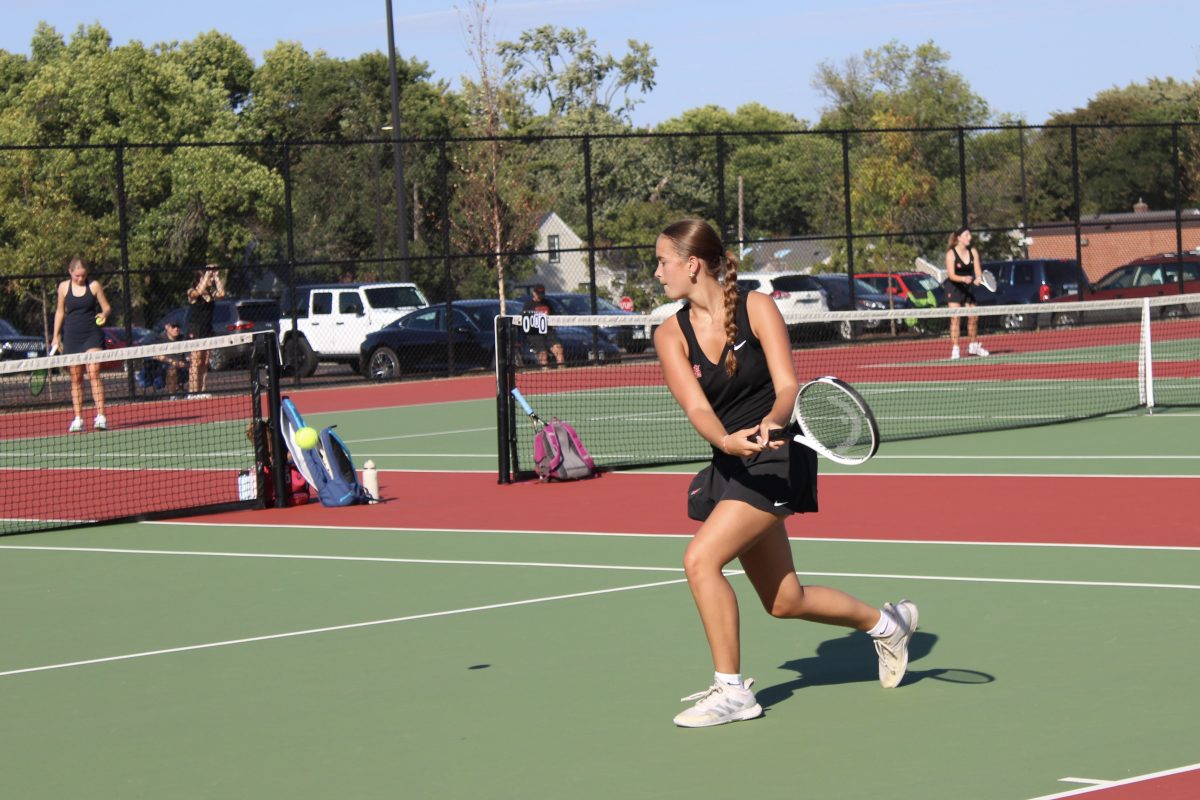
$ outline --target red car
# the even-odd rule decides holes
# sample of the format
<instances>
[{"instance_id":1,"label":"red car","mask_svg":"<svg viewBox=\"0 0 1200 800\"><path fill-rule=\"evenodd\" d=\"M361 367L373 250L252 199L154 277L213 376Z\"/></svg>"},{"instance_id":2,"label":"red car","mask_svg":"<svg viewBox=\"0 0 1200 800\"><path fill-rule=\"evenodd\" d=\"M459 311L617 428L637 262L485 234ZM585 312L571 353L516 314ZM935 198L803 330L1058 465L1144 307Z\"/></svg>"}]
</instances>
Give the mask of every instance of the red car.
<instances>
[{"instance_id":1,"label":"red car","mask_svg":"<svg viewBox=\"0 0 1200 800\"><path fill-rule=\"evenodd\" d=\"M931 276L918 272L871 272L860 274L856 273L855 277L869 284L878 293L891 295L900 300L910 300L914 306L946 305L944 288ZM934 302L928 301L931 292Z\"/></svg>"},{"instance_id":2,"label":"red car","mask_svg":"<svg viewBox=\"0 0 1200 800\"><path fill-rule=\"evenodd\" d=\"M1200 292L1200 252L1194 251L1179 256L1173 252L1139 258L1106 274L1092 286L1084 299L1089 301L1150 298ZM1086 319L1091 322L1135 320L1141 317L1141 306L1130 308L1087 312ZM1079 314L1064 310L1053 315L1055 325L1068 325L1079 321ZM1184 306L1165 307L1162 313L1169 315L1186 314ZM1073 294L1054 299L1057 301L1072 301L1080 299L1078 295ZM1181 267L1183 278L1182 285L1179 280Z\"/></svg>"}]
</instances>

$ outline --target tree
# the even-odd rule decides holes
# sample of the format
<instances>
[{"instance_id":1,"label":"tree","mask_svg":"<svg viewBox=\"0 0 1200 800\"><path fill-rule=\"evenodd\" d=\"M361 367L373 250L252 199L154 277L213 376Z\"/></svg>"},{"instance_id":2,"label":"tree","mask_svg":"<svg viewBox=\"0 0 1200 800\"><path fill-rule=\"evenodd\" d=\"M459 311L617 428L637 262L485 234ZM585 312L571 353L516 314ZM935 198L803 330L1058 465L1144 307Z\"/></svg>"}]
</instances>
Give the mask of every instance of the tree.
<instances>
[{"instance_id":1,"label":"tree","mask_svg":"<svg viewBox=\"0 0 1200 800\"><path fill-rule=\"evenodd\" d=\"M631 39L626 43L630 51L619 60L610 54L598 54L595 43L582 27L574 30L547 25L522 33L517 42L500 42L495 50L503 63L503 76L534 97L545 97L551 117L566 117L579 114L589 121L599 116L611 116L628 123L633 110L641 101L631 96L631 91L648 92L654 88L656 61L651 55L651 46Z\"/></svg>"}]
</instances>

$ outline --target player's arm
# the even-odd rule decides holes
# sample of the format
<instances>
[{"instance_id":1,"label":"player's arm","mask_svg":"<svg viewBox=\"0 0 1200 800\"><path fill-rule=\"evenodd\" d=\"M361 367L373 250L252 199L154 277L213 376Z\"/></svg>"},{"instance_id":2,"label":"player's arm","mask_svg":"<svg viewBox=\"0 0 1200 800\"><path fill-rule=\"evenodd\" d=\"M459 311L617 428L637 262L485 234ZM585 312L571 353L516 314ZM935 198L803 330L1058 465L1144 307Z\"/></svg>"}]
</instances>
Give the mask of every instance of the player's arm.
<instances>
[{"instance_id":1,"label":"player's arm","mask_svg":"<svg viewBox=\"0 0 1200 800\"><path fill-rule=\"evenodd\" d=\"M65 320L65 297L69 281L64 281L59 284L57 292L57 302L54 320L53 332L51 345L57 350L61 350L60 344L62 328Z\"/></svg>"},{"instance_id":2,"label":"player's arm","mask_svg":"<svg viewBox=\"0 0 1200 800\"><path fill-rule=\"evenodd\" d=\"M759 441L768 441L770 429L786 426L790 419L798 390L798 386L787 327L774 300L760 292L750 292L747 296L747 311L752 331L762 346L775 392L775 400L770 413L760 424ZM773 442L772 447L782 447L783 441Z\"/></svg>"},{"instance_id":3,"label":"player's arm","mask_svg":"<svg viewBox=\"0 0 1200 800\"><path fill-rule=\"evenodd\" d=\"M91 288L99 303L101 308L101 312L106 322L111 313L111 306L107 299L102 286L99 281L93 281Z\"/></svg>"},{"instance_id":4,"label":"player's arm","mask_svg":"<svg viewBox=\"0 0 1200 800\"><path fill-rule=\"evenodd\" d=\"M978 252L973 246L970 250L974 271L974 284L982 284L982 263Z\"/></svg>"},{"instance_id":5,"label":"player's arm","mask_svg":"<svg viewBox=\"0 0 1200 800\"><path fill-rule=\"evenodd\" d=\"M695 375L686 350L686 341L675 317L670 317L654 333L654 343L667 386L697 432L714 447L736 455L748 455L762 450L763 446L751 441L747 438L754 430L739 431L728 435L704 393Z\"/></svg>"}]
</instances>

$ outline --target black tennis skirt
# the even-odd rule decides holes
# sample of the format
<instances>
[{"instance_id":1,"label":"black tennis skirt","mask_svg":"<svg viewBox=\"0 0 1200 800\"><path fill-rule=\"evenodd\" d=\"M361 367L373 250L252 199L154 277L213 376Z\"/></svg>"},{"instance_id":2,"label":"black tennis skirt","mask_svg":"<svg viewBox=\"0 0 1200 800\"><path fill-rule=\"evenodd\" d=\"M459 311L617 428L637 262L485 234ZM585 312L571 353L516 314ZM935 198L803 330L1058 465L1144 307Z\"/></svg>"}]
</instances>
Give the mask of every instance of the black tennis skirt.
<instances>
[{"instance_id":1,"label":"black tennis skirt","mask_svg":"<svg viewBox=\"0 0 1200 800\"><path fill-rule=\"evenodd\" d=\"M946 293L947 302L957 303L962 305L975 304L977 303L974 292L975 286L965 284L947 279L942 285Z\"/></svg>"},{"instance_id":2,"label":"black tennis skirt","mask_svg":"<svg viewBox=\"0 0 1200 800\"><path fill-rule=\"evenodd\" d=\"M791 440L787 445L777 450L766 450L745 459L714 450L713 463L696 475L689 486L687 502L689 518L701 521L706 520L719 501L737 500L772 514L784 515L817 511L817 459L814 451Z\"/></svg>"}]
</instances>

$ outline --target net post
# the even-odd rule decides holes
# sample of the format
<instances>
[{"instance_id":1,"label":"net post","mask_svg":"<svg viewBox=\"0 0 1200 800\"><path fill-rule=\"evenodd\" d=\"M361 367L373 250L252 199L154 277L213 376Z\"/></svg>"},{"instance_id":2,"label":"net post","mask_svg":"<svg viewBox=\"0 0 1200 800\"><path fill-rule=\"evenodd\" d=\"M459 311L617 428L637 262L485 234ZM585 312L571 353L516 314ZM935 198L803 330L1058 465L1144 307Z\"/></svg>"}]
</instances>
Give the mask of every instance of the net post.
<instances>
[{"instance_id":1,"label":"net post","mask_svg":"<svg viewBox=\"0 0 1200 800\"><path fill-rule=\"evenodd\" d=\"M274 331L265 335L268 382L268 434L271 438L272 479L274 485L275 507L280 508L286 507L288 475L286 448L283 438L281 418L280 369L281 358L278 338Z\"/></svg>"},{"instance_id":2,"label":"net post","mask_svg":"<svg viewBox=\"0 0 1200 800\"><path fill-rule=\"evenodd\" d=\"M1154 397L1152 355L1151 326L1151 311L1149 298L1143 298L1139 342L1139 401L1152 414L1155 404Z\"/></svg>"},{"instance_id":3,"label":"net post","mask_svg":"<svg viewBox=\"0 0 1200 800\"><path fill-rule=\"evenodd\" d=\"M511 387L511 375L508 355L509 347L509 321L506 316L500 315L493 319L495 340L496 370L496 388L498 477L498 483L505 484L511 482L508 444L509 432L508 421L510 417L508 406L508 400Z\"/></svg>"}]
</instances>

